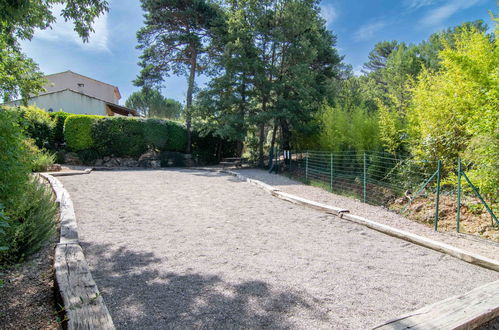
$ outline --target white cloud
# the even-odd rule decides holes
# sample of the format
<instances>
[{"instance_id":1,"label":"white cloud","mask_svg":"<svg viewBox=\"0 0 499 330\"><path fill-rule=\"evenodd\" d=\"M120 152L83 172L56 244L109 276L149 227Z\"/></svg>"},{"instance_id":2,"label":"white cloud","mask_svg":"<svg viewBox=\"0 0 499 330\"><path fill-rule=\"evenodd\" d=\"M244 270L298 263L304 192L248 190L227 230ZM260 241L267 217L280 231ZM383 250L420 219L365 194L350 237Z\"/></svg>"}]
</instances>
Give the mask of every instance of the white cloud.
<instances>
[{"instance_id":1,"label":"white cloud","mask_svg":"<svg viewBox=\"0 0 499 330\"><path fill-rule=\"evenodd\" d=\"M386 22L379 21L373 23L367 24L360 27L354 34L354 38L359 41L369 40L370 39L379 31L386 26Z\"/></svg>"},{"instance_id":2,"label":"white cloud","mask_svg":"<svg viewBox=\"0 0 499 330\"><path fill-rule=\"evenodd\" d=\"M336 8L331 4L321 4L320 7L320 11L322 18L326 21L326 25L328 26L335 21L338 16L338 13Z\"/></svg>"},{"instance_id":3,"label":"white cloud","mask_svg":"<svg viewBox=\"0 0 499 330\"><path fill-rule=\"evenodd\" d=\"M407 7L410 9L418 9L424 7L430 6L439 1L440 0L406 0Z\"/></svg>"},{"instance_id":4,"label":"white cloud","mask_svg":"<svg viewBox=\"0 0 499 330\"><path fill-rule=\"evenodd\" d=\"M70 42L79 45L82 49L99 52L109 52L108 43L109 32L108 25L108 18L107 13L103 14L96 19L93 24L94 33L91 33L88 42L84 43L82 40L74 30L74 24L70 21L66 21L60 15L63 5L57 4L53 6L54 17L57 17L57 21L52 24L52 27L44 30L36 30L34 37L51 42L55 42L59 43L64 42Z\"/></svg>"},{"instance_id":5,"label":"white cloud","mask_svg":"<svg viewBox=\"0 0 499 330\"><path fill-rule=\"evenodd\" d=\"M421 19L420 23L425 26L437 26L442 24L449 18L457 12L463 9L466 9L478 3L481 0L450 0L444 5L438 7L434 9L428 11L427 15Z\"/></svg>"}]
</instances>

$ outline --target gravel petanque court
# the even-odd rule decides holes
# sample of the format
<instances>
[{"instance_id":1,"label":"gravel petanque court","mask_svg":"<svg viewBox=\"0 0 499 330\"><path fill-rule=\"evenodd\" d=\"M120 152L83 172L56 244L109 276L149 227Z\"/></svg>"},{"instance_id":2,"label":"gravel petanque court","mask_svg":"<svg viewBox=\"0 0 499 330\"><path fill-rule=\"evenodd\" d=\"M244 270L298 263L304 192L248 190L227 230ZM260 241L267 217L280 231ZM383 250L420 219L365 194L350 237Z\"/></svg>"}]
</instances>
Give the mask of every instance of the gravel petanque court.
<instances>
[{"instance_id":1,"label":"gravel petanque court","mask_svg":"<svg viewBox=\"0 0 499 330\"><path fill-rule=\"evenodd\" d=\"M274 198L260 188L227 175L197 170L137 170L133 171L105 171L59 178L73 198L81 243L93 275L118 329L239 328L366 329L405 313L498 279L497 273L471 265L449 256L391 237L327 214Z\"/></svg>"}]
</instances>

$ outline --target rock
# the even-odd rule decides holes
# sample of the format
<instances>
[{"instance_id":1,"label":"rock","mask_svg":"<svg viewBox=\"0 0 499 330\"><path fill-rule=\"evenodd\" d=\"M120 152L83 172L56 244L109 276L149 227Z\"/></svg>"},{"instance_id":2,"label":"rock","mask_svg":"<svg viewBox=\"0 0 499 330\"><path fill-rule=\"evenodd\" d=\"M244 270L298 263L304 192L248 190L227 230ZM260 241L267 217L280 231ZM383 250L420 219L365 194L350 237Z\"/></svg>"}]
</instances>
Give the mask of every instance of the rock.
<instances>
[{"instance_id":1,"label":"rock","mask_svg":"<svg viewBox=\"0 0 499 330\"><path fill-rule=\"evenodd\" d=\"M139 162L149 160L157 160L160 158L158 153L157 152L153 150L150 150L140 156L139 158Z\"/></svg>"},{"instance_id":2,"label":"rock","mask_svg":"<svg viewBox=\"0 0 499 330\"><path fill-rule=\"evenodd\" d=\"M70 165L80 165L82 164L77 154L73 152L69 152L64 155L64 163Z\"/></svg>"},{"instance_id":3,"label":"rock","mask_svg":"<svg viewBox=\"0 0 499 330\"><path fill-rule=\"evenodd\" d=\"M118 167L119 165L119 164L115 158L110 158L109 161L105 162L104 165L104 166L109 167Z\"/></svg>"},{"instance_id":4,"label":"rock","mask_svg":"<svg viewBox=\"0 0 499 330\"><path fill-rule=\"evenodd\" d=\"M94 165L97 166L103 166L104 162L103 159L97 159L96 161L95 159Z\"/></svg>"},{"instance_id":5,"label":"rock","mask_svg":"<svg viewBox=\"0 0 499 330\"><path fill-rule=\"evenodd\" d=\"M49 166L47 170L49 172L56 172L61 171L62 168L60 164L53 164Z\"/></svg>"},{"instance_id":6,"label":"rock","mask_svg":"<svg viewBox=\"0 0 499 330\"><path fill-rule=\"evenodd\" d=\"M112 157L107 156L103 158L104 163L105 162L109 162L111 158Z\"/></svg>"},{"instance_id":7,"label":"rock","mask_svg":"<svg viewBox=\"0 0 499 330\"><path fill-rule=\"evenodd\" d=\"M126 158L122 159L121 165L127 167L138 167L139 163L137 160L130 158Z\"/></svg>"},{"instance_id":8,"label":"rock","mask_svg":"<svg viewBox=\"0 0 499 330\"><path fill-rule=\"evenodd\" d=\"M149 160L150 166L148 167L155 168L159 168L161 167L161 163L160 160L151 160L150 162Z\"/></svg>"},{"instance_id":9,"label":"rock","mask_svg":"<svg viewBox=\"0 0 499 330\"><path fill-rule=\"evenodd\" d=\"M423 204L418 204L420 205L415 206L414 209L415 212L420 212L423 208Z\"/></svg>"}]
</instances>

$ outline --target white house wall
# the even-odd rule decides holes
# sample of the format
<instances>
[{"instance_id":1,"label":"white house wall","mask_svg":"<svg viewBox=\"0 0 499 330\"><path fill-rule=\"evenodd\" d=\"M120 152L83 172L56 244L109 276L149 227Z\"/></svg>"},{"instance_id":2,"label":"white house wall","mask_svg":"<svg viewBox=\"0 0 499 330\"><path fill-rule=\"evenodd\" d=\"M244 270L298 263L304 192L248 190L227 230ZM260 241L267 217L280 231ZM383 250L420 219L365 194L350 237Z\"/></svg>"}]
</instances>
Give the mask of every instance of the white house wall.
<instances>
[{"instance_id":1,"label":"white house wall","mask_svg":"<svg viewBox=\"0 0 499 330\"><path fill-rule=\"evenodd\" d=\"M80 75L70 71L60 73L46 76L44 77L50 82L44 86L47 92L52 92L64 90L68 88L79 92L118 105L119 99L115 92L115 87L111 85L89 78Z\"/></svg>"},{"instance_id":2,"label":"white house wall","mask_svg":"<svg viewBox=\"0 0 499 330\"><path fill-rule=\"evenodd\" d=\"M51 109L53 112L62 111L75 114L100 115L105 116L107 115L105 102L76 93L67 90L62 92L41 95L28 99L28 105L34 105L47 111ZM21 105L21 101L16 101L7 104L10 105L14 105L16 106Z\"/></svg>"}]
</instances>

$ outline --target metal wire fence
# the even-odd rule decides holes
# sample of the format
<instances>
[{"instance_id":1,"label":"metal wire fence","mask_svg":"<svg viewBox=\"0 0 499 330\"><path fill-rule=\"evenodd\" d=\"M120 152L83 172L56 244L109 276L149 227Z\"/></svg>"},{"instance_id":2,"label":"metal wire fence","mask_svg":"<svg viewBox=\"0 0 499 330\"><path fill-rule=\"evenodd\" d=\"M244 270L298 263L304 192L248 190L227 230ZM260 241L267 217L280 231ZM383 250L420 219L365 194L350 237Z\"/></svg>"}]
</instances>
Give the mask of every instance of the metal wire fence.
<instances>
[{"instance_id":1,"label":"metal wire fence","mask_svg":"<svg viewBox=\"0 0 499 330\"><path fill-rule=\"evenodd\" d=\"M277 153L274 160L274 170L292 178L310 185L316 186L337 194L348 196L369 204L383 206L400 213L405 213L411 205L417 203L416 214L421 221L434 225L436 231L439 223L439 206L441 193L445 194L444 199L445 207L450 203L457 204L452 207L453 212L459 222L457 202L460 196L460 190L454 188L443 191L440 182L442 174L441 161L423 161L410 158L397 157L389 153L377 151L326 152L322 151L288 151ZM479 197L485 207L497 224L497 219L492 211L493 207L487 204L483 198ZM425 212L419 212L418 208L424 207ZM456 228L459 232L459 223L457 223ZM424 205L420 201L424 199Z\"/></svg>"}]
</instances>

